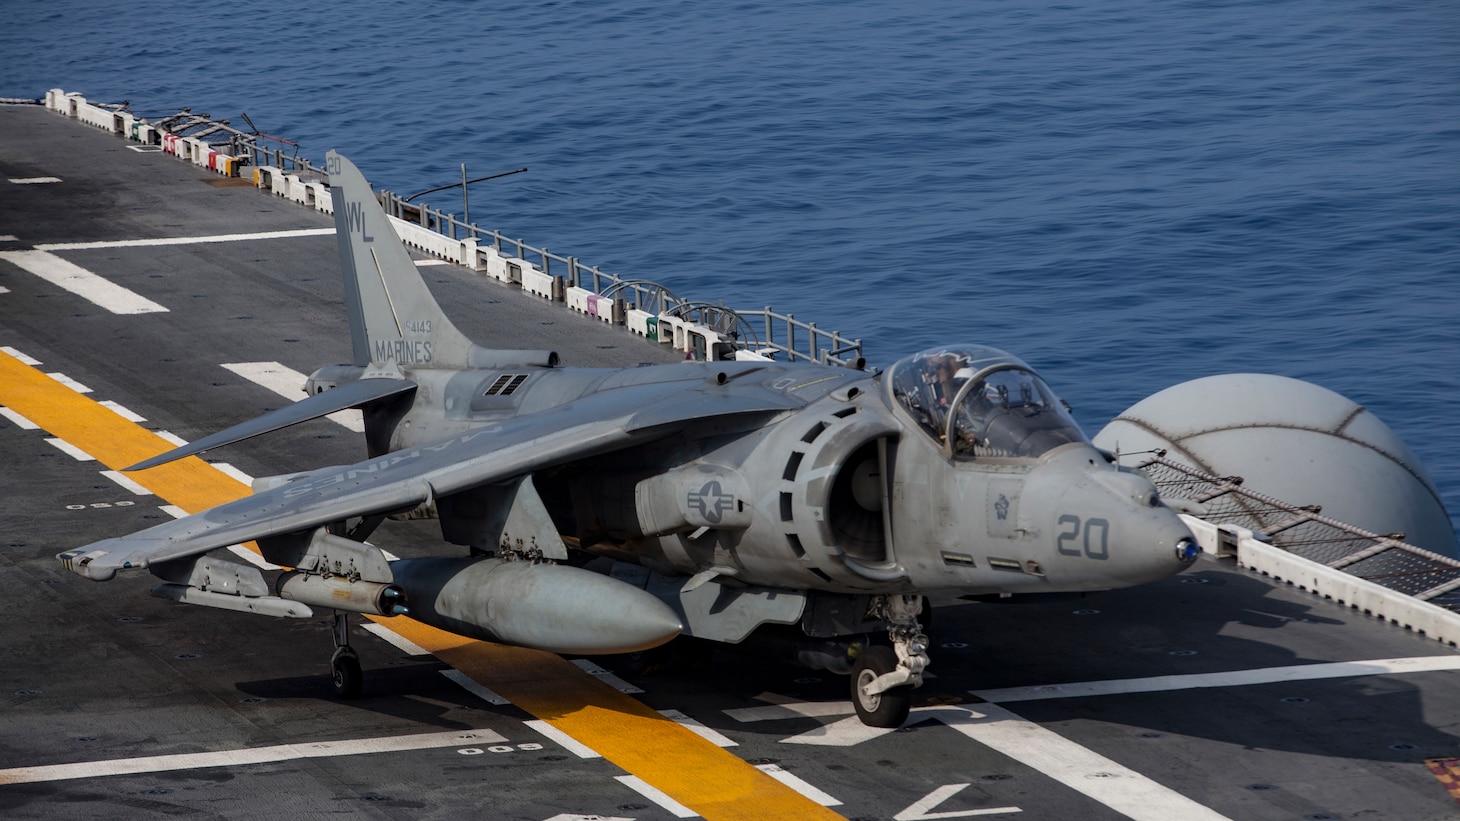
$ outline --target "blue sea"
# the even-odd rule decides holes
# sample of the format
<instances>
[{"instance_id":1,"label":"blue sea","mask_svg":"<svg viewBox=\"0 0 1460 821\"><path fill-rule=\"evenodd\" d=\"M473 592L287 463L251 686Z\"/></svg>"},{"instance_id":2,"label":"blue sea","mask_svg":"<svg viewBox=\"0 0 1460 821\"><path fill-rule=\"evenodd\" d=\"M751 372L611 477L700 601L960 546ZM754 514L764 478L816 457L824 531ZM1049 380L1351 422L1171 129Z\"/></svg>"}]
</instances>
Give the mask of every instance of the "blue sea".
<instances>
[{"instance_id":1,"label":"blue sea","mask_svg":"<svg viewBox=\"0 0 1460 821\"><path fill-rule=\"evenodd\" d=\"M316 162L332 147L350 155L377 187L407 193L458 179L526 166L530 172L473 187L472 220L624 275L661 281L683 296L755 309L766 305L862 339L874 365L946 341L976 341L1008 349L1040 369L1091 431L1146 395L1191 378L1229 371L1269 371L1316 382L1365 404L1407 440L1441 489L1453 518L1460 513L1460 3L1328 0L1017 2L493 2L440 1L214 5L56 1L5 3L0 39L0 95L37 97L53 86L158 115L189 106L293 140ZM432 204L458 210L450 192Z\"/></svg>"}]
</instances>

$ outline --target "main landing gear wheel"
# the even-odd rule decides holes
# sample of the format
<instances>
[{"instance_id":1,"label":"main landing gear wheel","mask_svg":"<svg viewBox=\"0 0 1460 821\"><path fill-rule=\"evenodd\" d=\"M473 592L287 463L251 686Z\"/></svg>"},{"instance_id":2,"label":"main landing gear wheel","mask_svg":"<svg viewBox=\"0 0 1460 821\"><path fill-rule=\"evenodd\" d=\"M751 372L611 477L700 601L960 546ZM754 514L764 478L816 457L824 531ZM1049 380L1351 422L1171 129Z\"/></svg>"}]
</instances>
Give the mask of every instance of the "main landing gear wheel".
<instances>
[{"instance_id":1,"label":"main landing gear wheel","mask_svg":"<svg viewBox=\"0 0 1460 821\"><path fill-rule=\"evenodd\" d=\"M355 699L361 697L363 682L363 673L358 657L347 646L338 649L331 660L333 686L337 695L344 699Z\"/></svg>"},{"instance_id":2,"label":"main landing gear wheel","mask_svg":"<svg viewBox=\"0 0 1460 821\"><path fill-rule=\"evenodd\" d=\"M859 655L851 675L851 699L856 713L862 722L869 726L885 728L896 728L901 726L909 715L912 703L912 685L895 686L879 694L868 694L865 688L879 677L896 669L898 664L898 657L892 648L881 645L874 645L867 648Z\"/></svg>"}]
</instances>

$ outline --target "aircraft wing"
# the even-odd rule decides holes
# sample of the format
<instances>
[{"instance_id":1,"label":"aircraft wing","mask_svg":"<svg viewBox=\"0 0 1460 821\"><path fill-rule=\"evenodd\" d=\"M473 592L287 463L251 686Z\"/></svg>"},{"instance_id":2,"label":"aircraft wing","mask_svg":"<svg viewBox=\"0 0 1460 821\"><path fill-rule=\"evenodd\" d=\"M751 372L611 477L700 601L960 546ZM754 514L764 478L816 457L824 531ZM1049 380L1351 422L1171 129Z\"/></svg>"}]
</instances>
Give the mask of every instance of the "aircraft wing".
<instances>
[{"instance_id":1,"label":"aircraft wing","mask_svg":"<svg viewBox=\"0 0 1460 821\"><path fill-rule=\"evenodd\" d=\"M93 580L109 580L121 569L146 567L246 541L310 529L346 518L408 509L434 498L475 486L505 481L524 473L667 436L706 418L780 412L800 405L796 401L754 385L730 389L697 379L606 390L546 411L478 428L421 446L390 453L350 466L313 472L306 478L124 537L107 539L57 555L66 569Z\"/></svg>"},{"instance_id":2,"label":"aircraft wing","mask_svg":"<svg viewBox=\"0 0 1460 821\"><path fill-rule=\"evenodd\" d=\"M128 472L147 469L179 459L343 410L362 406L371 402L416 390L416 383L406 379L370 378L350 383L287 405L264 415L215 433L123 469Z\"/></svg>"}]
</instances>

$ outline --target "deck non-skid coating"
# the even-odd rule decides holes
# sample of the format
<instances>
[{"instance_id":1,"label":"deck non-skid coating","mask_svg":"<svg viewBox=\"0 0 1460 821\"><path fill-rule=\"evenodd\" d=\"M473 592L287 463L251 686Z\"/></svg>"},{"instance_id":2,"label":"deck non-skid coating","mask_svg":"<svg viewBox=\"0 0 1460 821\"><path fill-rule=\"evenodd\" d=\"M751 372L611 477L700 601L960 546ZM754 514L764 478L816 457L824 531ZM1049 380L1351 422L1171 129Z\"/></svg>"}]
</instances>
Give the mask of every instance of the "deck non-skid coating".
<instances>
[{"instance_id":1,"label":"deck non-skid coating","mask_svg":"<svg viewBox=\"0 0 1460 821\"><path fill-rule=\"evenodd\" d=\"M597 660L650 692L634 699L673 717L678 709L736 742L728 755L766 769L775 761L847 816L907 819L1020 811L1003 817L1113 819L1127 816L1065 784L1016 749L1000 752L958 730L953 705L976 709L967 692L1038 694L1014 706L1020 718L1229 817L1264 821L1306 817L1451 818L1457 805L1423 760L1455 757L1456 670L1363 669L1339 678L1307 678L1336 664L1455 654L1413 633L1215 560L1204 559L1185 576L1075 604L982 605L935 595L935 677L918 694L922 706L902 732L871 732L851 715L844 678L791 666L772 654L743 657L720 651L692 674L646 677ZM0 792L0 815L19 818L98 810L280 815L362 813L482 814L538 821L562 815L668 819L683 804L558 729L505 705L507 699L464 673L362 634L357 644L370 661L366 699L345 702L328 697L328 621L260 619L149 598L150 575L132 572L100 586L64 573L54 553L146 526L185 507L136 495L100 473L109 465L63 455L19 413L0 407L7 458L7 615L30 628L5 631L8 733L0 733L3 769L130 760L166 754L410 736L442 730L488 728L513 740L474 756L446 749L8 786ZM14 216L0 240L54 253L169 307L170 313L116 315L1 261L0 347L23 362L90 387L121 416L196 438L277 407L281 400L252 377L218 363L283 363L296 375L350 357L329 218L265 192L211 186L217 178L168 156L121 151L123 141L33 107L0 107L0 162L11 177L59 174L66 185L0 186L0 209ZM626 367L683 356L456 266L422 267L427 282L469 337L489 345L555 349L572 365ZM319 420L235 446L226 455L252 475L272 475L359 459L359 439ZM389 524L388 547L411 557L440 553L439 528L419 522ZM164 430L155 430L145 456L182 443ZM210 469L247 485L245 473L214 462ZM1291 666L1302 676L1263 683ZM96 675L134 679L119 689ZM800 309L835 312L834 301Z\"/></svg>"},{"instance_id":2,"label":"deck non-skid coating","mask_svg":"<svg viewBox=\"0 0 1460 821\"><path fill-rule=\"evenodd\" d=\"M61 257L44 250L22 250L18 251L0 251L0 259L27 271L44 280L84 298L115 314L162 313L168 309Z\"/></svg>"},{"instance_id":3,"label":"deck non-skid coating","mask_svg":"<svg viewBox=\"0 0 1460 821\"><path fill-rule=\"evenodd\" d=\"M375 620L444 661L707 819L798 819L839 817L786 785L553 654L463 638L402 617ZM0 352L0 403L116 471L171 448L171 443L8 354ZM186 512L195 512L248 495L248 488L195 456L133 474L137 483Z\"/></svg>"}]
</instances>

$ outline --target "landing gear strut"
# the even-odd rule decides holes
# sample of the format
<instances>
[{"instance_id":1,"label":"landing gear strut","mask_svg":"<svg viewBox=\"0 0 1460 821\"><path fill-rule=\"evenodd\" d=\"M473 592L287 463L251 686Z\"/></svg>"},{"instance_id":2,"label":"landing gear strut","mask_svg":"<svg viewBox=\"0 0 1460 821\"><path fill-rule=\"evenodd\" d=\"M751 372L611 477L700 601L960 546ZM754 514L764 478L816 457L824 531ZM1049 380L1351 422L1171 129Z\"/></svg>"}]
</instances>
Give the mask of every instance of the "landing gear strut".
<instances>
[{"instance_id":1,"label":"landing gear strut","mask_svg":"<svg viewBox=\"0 0 1460 821\"><path fill-rule=\"evenodd\" d=\"M333 638L336 649L331 659L332 681L336 694L343 699L353 699L361 697L363 683L363 674L357 654L350 646L348 640L348 617L346 613L336 612L334 617Z\"/></svg>"},{"instance_id":2,"label":"landing gear strut","mask_svg":"<svg viewBox=\"0 0 1460 821\"><path fill-rule=\"evenodd\" d=\"M873 727L896 728L905 722L910 712L912 701L912 690L922 684L922 673L929 663L927 653L928 641L917 618L923 607L921 595L880 596L874 605L883 619L890 623L888 634L892 646L874 645L867 648L859 655L851 676L851 692L854 709L863 723Z\"/></svg>"}]
</instances>

